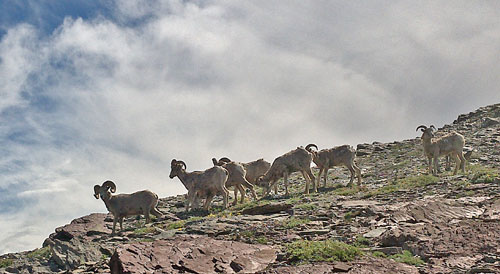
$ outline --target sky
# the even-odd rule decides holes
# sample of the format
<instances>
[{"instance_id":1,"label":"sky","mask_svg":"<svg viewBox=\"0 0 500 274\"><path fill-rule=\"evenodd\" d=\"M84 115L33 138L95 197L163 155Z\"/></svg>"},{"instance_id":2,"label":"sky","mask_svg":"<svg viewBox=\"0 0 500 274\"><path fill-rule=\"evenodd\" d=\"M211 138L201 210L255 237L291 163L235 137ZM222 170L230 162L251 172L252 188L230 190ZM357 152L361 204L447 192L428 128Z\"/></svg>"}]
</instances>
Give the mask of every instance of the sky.
<instances>
[{"instance_id":1,"label":"sky","mask_svg":"<svg viewBox=\"0 0 500 274\"><path fill-rule=\"evenodd\" d=\"M139 0L107 1L0 0L0 204L0 254L38 248L51 232L75 218L95 212L107 212L103 202L93 197L93 186L110 179L115 182L120 194L149 188L161 197L186 193L178 178L169 179L170 161L175 158L186 162L188 171L211 168L211 158L224 156L243 162L264 158L268 161L301 145L315 143L321 148L378 141L387 142L417 137L415 129L420 124L441 126L452 122L458 115L500 101L500 1L317 1Z\"/></svg>"}]
</instances>

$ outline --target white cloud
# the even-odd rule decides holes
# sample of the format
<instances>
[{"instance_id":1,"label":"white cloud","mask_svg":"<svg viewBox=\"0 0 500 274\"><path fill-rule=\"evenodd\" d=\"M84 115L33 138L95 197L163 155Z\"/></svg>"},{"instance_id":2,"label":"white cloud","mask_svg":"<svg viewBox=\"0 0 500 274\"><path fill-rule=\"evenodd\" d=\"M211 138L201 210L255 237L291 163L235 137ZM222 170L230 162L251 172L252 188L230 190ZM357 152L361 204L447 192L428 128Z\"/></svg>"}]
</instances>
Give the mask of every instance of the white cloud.
<instances>
[{"instance_id":1,"label":"white cloud","mask_svg":"<svg viewBox=\"0 0 500 274\"><path fill-rule=\"evenodd\" d=\"M496 50L500 45L499 10L484 3L450 7L431 1L422 6L408 1L361 5L353 2L249 2L215 1L201 3L180 1L121 1L116 3L116 21L102 17L89 20L67 18L52 35L42 38L32 26L20 25L9 30L0 43L0 92L2 96L0 103L0 141L3 157L0 161L0 196L7 198L5 213L0 212L6 221L0 228L0 253L37 247L54 228L82 215L97 211L106 212L103 203L92 196L92 186L109 179L117 182L118 192L130 192L147 188L163 196L181 193L185 190L178 180L168 180L171 158L184 159L190 171L210 168L212 157L227 156L240 161L249 161L263 157L269 160L299 145L315 142L321 147L376 141L388 141L415 137L414 125L449 123L459 114L486 104L498 102L499 71Z\"/></svg>"}]
</instances>

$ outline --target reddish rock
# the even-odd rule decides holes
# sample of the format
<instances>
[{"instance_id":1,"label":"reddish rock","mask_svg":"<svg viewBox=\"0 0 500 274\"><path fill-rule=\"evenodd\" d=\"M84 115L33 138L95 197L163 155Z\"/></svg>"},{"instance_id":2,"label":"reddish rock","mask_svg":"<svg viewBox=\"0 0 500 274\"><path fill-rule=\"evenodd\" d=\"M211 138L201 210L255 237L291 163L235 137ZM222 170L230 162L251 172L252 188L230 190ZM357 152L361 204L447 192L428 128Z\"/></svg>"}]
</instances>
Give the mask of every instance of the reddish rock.
<instances>
[{"instance_id":1,"label":"reddish rock","mask_svg":"<svg viewBox=\"0 0 500 274\"><path fill-rule=\"evenodd\" d=\"M167 240L160 240L152 242L141 242L126 244L117 249L110 261L110 265L111 273L212 273L216 272L229 273L252 273L264 270L268 265L276 260L276 251L271 247L263 245L254 245L238 242L218 240L203 236L196 236L190 235Z\"/></svg>"}]
</instances>

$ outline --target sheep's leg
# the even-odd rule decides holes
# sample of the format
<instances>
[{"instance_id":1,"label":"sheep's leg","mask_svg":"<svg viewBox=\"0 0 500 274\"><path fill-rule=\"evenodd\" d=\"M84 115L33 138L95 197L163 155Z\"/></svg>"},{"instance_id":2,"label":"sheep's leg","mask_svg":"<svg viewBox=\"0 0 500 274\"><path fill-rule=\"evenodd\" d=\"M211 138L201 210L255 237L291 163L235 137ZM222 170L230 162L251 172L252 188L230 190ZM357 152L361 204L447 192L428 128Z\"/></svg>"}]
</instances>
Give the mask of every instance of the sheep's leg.
<instances>
[{"instance_id":1,"label":"sheep's leg","mask_svg":"<svg viewBox=\"0 0 500 274\"><path fill-rule=\"evenodd\" d=\"M440 173L439 166L439 160L438 156L435 156L433 161L435 174L436 176L439 171Z\"/></svg>"},{"instance_id":2,"label":"sheep's leg","mask_svg":"<svg viewBox=\"0 0 500 274\"><path fill-rule=\"evenodd\" d=\"M458 156L460 160L460 166L463 173L465 173L465 168L466 160L464 156L462 151L459 151Z\"/></svg>"},{"instance_id":3,"label":"sheep's leg","mask_svg":"<svg viewBox=\"0 0 500 274\"><path fill-rule=\"evenodd\" d=\"M458 154L456 153L454 153L452 154L455 162L455 167L453 175L456 175L461 165L461 160Z\"/></svg>"},{"instance_id":4,"label":"sheep's leg","mask_svg":"<svg viewBox=\"0 0 500 274\"><path fill-rule=\"evenodd\" d=\"M226 209L228 206L229 192L227 188L226 188L224 184L222 186L222 193L224 200L224 208Z\"/></svg>"},{"instance_id":5,"label":"sheep's leg","mask_svg":"<svg viewBox=\"0 0 500 274\"><path fill-rule=\"evenodd\" d=\"M323 168L319 168L319 172L317 178L316 177L317 181L317 185L320 185L320 182L321 176L323 172ZM326 184L325 185L326 187Z\"/></svg>"},{"instance_id":6,"label":"sheep's leg","mask_svg":"<svg viewBox=\"0 0 500 274\"><path fill-rule=\"evenodd\" d=\"M144 214L145 218L145 224L150 222L151 221L150 216L149 210L145 210Z\"/></svg>"},{"instance_id":7,"label":"sheep's leg","mask_svg":"<svg viewBox=\"0 0 500 274\"><path fill-rule=\"evenodd\" d=\"M285 196L289 196L288 185L288 172L285 171L284 174L284 178L285 192Z\"/></svg>"},{"instance_id":8,"label":"sheep's leg","mask_svg":"<svg viewBox=\"0 0 500 274\"><path fill-rule=\"evenodd\" d=\"M188 212L191 204L192 206L193 204L193 203L197 198L197 192L193 191L188 191L188 194L186 204L186 212ZM194 206L193 207L194 209Z\"/></svg>"},{"instance_id":9,"label":"sheep's leg","mask_svg":"<svg viewBox=\"0 0 500 274\"><path fill-rule=\"evenodd\" d=\"M239 185L235 185L234 188L234 200L232 204L234 207L237 203L238 197L237 197L239 189ZM243 192L242 193L243 195Z\"/></svg>"},{"instance_id":10,"label":"sheep's leg","mask_svg":"<svg viewBox=\"0 0 500 274\"><path fill-rule=\"evenodd\" d=\"M150 210L150 213L158 218L161 218L162 216L161 212L157 209L154 207Z\"/></svg>"},{"instance_id":11,"label":"sheep's leg","mask_svg":"<svg viewBox=\"0 0 500 274\"><path fill-rule=\"evenodd\" d=\"M432 164L432 157L428 157L428 166L429 174L435 174L433 173Z\"/></svg>"},{"instance_id":12,"label":"sheep's leg","mask_svg":"<svg viewBox=\"0 0 500 274\"><path fill-rule=\"evenodd\" d=\"M358 186L361 186L361 171L359 167L353 162L353 164L352 165L356 173L358 180Z\"/></svg>"},{"instance_id":13,"label":"sheep's leg","mask_svg":"<svg viewBox=\"0 0 500 274\"><path fill-rule=\"evenodd\" d=\"M274 185L274 191L275 195L278 195L278 185L276 182Z\"/></svg>"},{"instance_id":14,"label":"sheep's leg","mask_svg":"<svg viewBox=\"0 0 500 274\"><path fill-rule=\"evenodd\" d=\"M324 180L323 187L326 188L328 175L329 170L330 169L326 168L324 170L323 178ZM321 175L318 175L317 185L321 184L320 183L320 178L319 176Z\"/></svg>"},{"instance_id":15,"label":"sheep's leg","mask_svg":"<svg viewBox=\"0 0 500 274\"><path fill-rule=\"evenodd\" d=\"M207 210L208 212L209 206L214 196L213 194L209 194L206 198L205 202L203 206L204 210ZM225 209L227 206L226 200L224 200L224 201L225 205Z\"/></svg>"},{"instance_id":16,"label":"sheep's leg","mask_svg":"<svg viewBox=\"0 0 500 274\"><path fill-rule=\"evenodd\" d=\"M123 231L123 221L124 217L121 217L120 220L120 231Z\"/></svg>"},{"instance_id":17,"label":"sheep's leg","mask_svg":"<svg viewBox=\"0 0 500 274\"><path fill-rule=\"evenodd\" d=\"M246 191L245 190L241 184L238 184L238 188L241 194L240 204L241 202L241 204L244 203L245 195Z\"/></svg>"},{"instance_id":18,"label":"sheep's leg","mask_svg":"<svg viewBox=\"0 0 500 274\"><path fill-rule=\"evenodd\" d=\"M251 183L245 178L243 178L242 184L249 189L250 189L250 191L255 201L256 199L257 201L257 196L254 189L254 185ZM241 192L244 193L241 195L244 195L245 192ZM243 201L243 196L242 197L242 203Z\"/></svg>"},{"instance_id":19,"label":"sheep's leg","mask_svg":"<svg viewBox=\"0 0 500 274\"><path fill-rule=\"evenodd\" d=\"M348 170L349 169L351 176L350 175L350 180L348 184L350 186L352 186L352 183L354 179L355 172L353 167L351 166L353 165L347 165Z\"/></svg>"},{"instance_id":20,"label":"sheep's leg","mask_svg":"<svg viewBox=\"0 0 500 274\"><path fill-rule=\"evenodd\" d=\"M309 168L305 171L308 176L309 176L309 180L313 186L313 190L314 192L318 192L316 183L316 179L312 173L312 171L309 166Z\"/></svg>"},{"instance_id":21,"label":"sheep's leg","mask_svg":"<svg viewBox=\"0 0 500 274\"><path fill-rule=\"evenodd\" d=\"M114 216L113 223L112 235L115 235L116 224L118 219L119 218L115 217Z\"/></svg>"},{"instance_id":22,"label":"sheep's leg","mask_svg":"<svg viewBox=\"0 0 500 274\"><path fill-rule=\"evenodd\" d=\"M446 155L446 164L445 169L446 171L450 171L451 169L451 161L450 157L451 159L450 155Z\"/></svg>"},{"instance_id":23,"label":"sheep's leg","mask_svg":"<svg viewBox=\"0 0 500 274\"><path fill-rule=\"evenodd\" d=\"M310 190L310 184L309 179L307 175L304 171L301 171L302 174L306 182L305 194L309 194Z\"/></svg>"}]
</instances>

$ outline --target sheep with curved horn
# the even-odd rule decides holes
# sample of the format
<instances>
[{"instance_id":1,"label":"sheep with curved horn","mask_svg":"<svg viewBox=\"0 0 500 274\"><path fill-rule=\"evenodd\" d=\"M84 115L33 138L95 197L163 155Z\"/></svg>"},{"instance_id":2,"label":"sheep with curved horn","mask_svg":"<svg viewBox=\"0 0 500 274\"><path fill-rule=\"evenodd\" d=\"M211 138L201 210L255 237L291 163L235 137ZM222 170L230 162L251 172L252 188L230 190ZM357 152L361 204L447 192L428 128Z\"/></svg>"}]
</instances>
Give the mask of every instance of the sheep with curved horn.
<instances>
[{"instance_id":1,"label":"sheep with curved horn","mask_svg":"<svg viewBox=\"0 0 500 274\"><path fill-rule=\"evenodd\" d=\"M312 182L313 191L317 193L317 188L314 175L313 176L310 166L314 155L302 147L296 147L298 148L276 158L267 172L257 179L257 183L264 186L266 195L267 196L273 186L275 186L279 179L283 177L285 186L285 195L289 196L288 187L288 175L293 172L300 171L306 180L305 194L309 194L309 186Z\"/></svg>"},{"instance_id":2,"label":"sheep with curved horn","mask_svg":"<svg viewBox=\"0 0 500 274\"><path fill-rule=\"evenodd\" d=\"M113 223L112 235L114 235L117 221L119 220L120 224L120 230L123 230L123 221L124 217L143 214L146 219L146 223L150 222L150 213L159 218L163 215L158 211L156 207L158 203L158 196L154 193L148 190L144 190L129 194L123 194L111 195L116 192L116 186L113 182L108 180L101 185L94 185L94 197L97 199L101 198L104 202L107 209L114 216Z\"/></svg>"},{"instance_id":3,"label":"sheep with curved horn","mask_svg":"<svg viewBox=\"0 0 500 274\"><path fill-rule=\"evenodd\" d=\"M184 162L173 159L171 163L171 171L169 176L171 179L178 177L188 191L186 203L186 211L189 211L189 206L196 202L198 198L206 198L204 206L204 210L208 210L212 199L216 194L220 194L223 196L224 204L224 208L227 208L228 202L228 197L229 193L225 185L225 183L228 178L228 171L221 167L215 166L204 171L200 171L186 172L187 165Z\"/></svg>"},{"instance_id":4,"label":"sheep with curved horn","mask_svg":"<svg viewBox=\"0 0 500 274\"><path fill-rule=\"evenodd\" d=\"M346 166L349 170L351 174L349 185L353 185L352 184L355 174L359 180L357 182L358 186L361 185L361 171L354 162L356 155L356 150L352 146L348 145L344 145L335 147L328 149L323 149L318 151L317 145L312 144L308 144L305 149L313 154L313 161L319 169L319 173L317 179L317 185L321 184L320 183L320 177L324 171L324 182L323 187L326 187L327 177L329 169L333 167L342 165ZM311 147L315 147L316 151L312 150Z\"/></svg>"},{"instance_id":5,"label":"sheep with curved horn","mask_svg":"<svg viewBox=\"0 0 500 274\"><path fill-rule=\"evenodd\" d=\"M438 158L441 156L450 155L455 159L456 165L453 175L455 175L460 167L463 173L465 170L465 159L463 153L465 142L464 136L454 131L448 134L438 138L434 138L434 132L435 128L432 124L429 128L425 125L421 125L416 128L416 132L420 129L423 133L421 137L423 144L424 152L428 159L429 174L437 174L439 171L439 167Z\"/></svg>"},{"instance_id":6,"label":"sheep with curved horn","mask_svg":"<svg viewBox=\"0 0 500 274\"><path fill-rule=\"evenodd\" d=\"M226 157L222 157L218 162L216 158L212 158L212 162L214 163L214 166L220 166L224 168L229 172L229 176L226 182L226 187L230 187L234 186L234 194L235 198L233 204L233 205L237 205L237 198L238 190L241 194L241 198L240 203L244 203L245 191L244 186L250 190L253 197L256 201L257 197L254 189L254 185L249 182L246 178L246 171L242 164L232 161Z\"/></svg>"}]
</instances>

